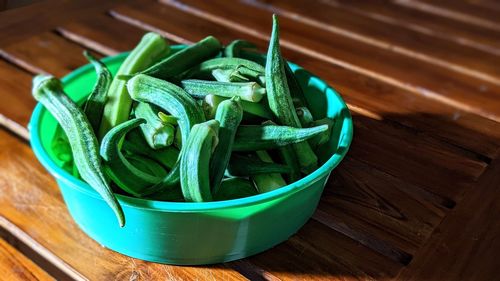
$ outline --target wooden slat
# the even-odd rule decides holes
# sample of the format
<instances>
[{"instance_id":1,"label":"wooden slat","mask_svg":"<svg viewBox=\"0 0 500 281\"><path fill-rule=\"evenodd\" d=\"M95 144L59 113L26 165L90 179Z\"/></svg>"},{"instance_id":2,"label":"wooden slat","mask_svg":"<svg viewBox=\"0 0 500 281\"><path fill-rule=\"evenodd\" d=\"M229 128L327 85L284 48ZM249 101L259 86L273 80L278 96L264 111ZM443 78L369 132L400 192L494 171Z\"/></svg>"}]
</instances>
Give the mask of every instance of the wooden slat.
<instances>
[{"instance_id":1,"label":"wooden slat","mask_svg":"<svg viewBox=\"0 0 500 281\"><path fill-rule=\"evenodd\" d=\"M365 15L380 21L396 25L404 26L406 28L441 38L445 38L456 43L474 47L496 54L500 54L500 32L487 29L466 23L443 17L407 7L395 4L387 0L373 0L369 1L359 0L337 0L335 1L324 1L324 3L334 6L341 6L359 14Z\"/></svg>"},{"instance_id":2,"label":"wooden slat","mask_svg":"<svg viewBox=\"0 0 500 281\"><path fill-rule=\"evenodd\" d=\"M286 58L312 71L324 79L341 92L346 101L352 105L365 109L382 119L394 120L418 131L422 131L441 138L450 143L492 158L498 153L500 144L500 124L473 114L468 113L423 97L417 96L388 84L343 68L328 63L297 52L287 48L283 48L283 52ZM146 29L160 31L172 40L193 41L199 40L208 34L213 34L226 43L236 38L244 38L257 44L263 53L267 46L267 42L259 38L218 25L199 18L194 18L179 10L175 10L155 4L138 7L118 7L111 11L114 16L124 21L141 26ZM119 30L122 24L114 23ZM90 40L94 41L99 39L89 36ZM169 17L169 21L162 20ZM468 136L475 135L473 139Z\"/></svg>"},{"instance_id":3,"label":"wooden slat","mask_svg":"<svg viewBox=\"0 0 500 281\"><path fill-rule=\"evenodd\" d=\"M86 64L87 62L82 54L82 48L70 43L63 38L51 32L46 32L6 46L1 47L3 53L6 58L26 69L31 72L36 73L42 73L47 72L59 77L63 76L80 66Z\"/></svg>"},{"instance_id":4,"label":"wooden slat","mask_svg":"<svg viewBox=\"0 0 500 281\"><path fill-rule=\"evenodd\" d=\"M23 281L28 280L55 280L42 269L9 244L4 240L0 238L0 272L2 280L12 280L10 281L21 280Z\"/></svg>"},{"instance_id":5,"label":"wooden slat","mask_svg":"<svg viewBox=\"0 0 500 281\"><path fill-rule=\"evenodd\" d=\"M281 17L281 31L282 45L317 58L322 59L387 82L410 91L448 103L464 110L471 111L500 122L500 106L497 96L500 91L500 87L459 73L453 73L448 70L397 54L363 44L349 38L306 25L299 25L296 21ZM267 11L247 5L240 4L226 5L219 0L212 2L186 0L182 1L170 1L162 0L163 3L171 4L219 23L262 38L267 40L271 24L271 13Z\"/></svg>"},{"instance_id":6,"label":"wooden slat","mask_svg":"<svg viewBox=\"0 0 500 281\"><path fill-rule=\"evenodd\" d=\"M489 169L479 181L476 187L469 192L464 200L442 223L436 230L426 245L419 253L408 269L404 270L397 280L483 280L496 280L500 274L500 269L498 265L498 251L500 247L500 221L498 217L500 210L500 194L498 190L500 183L500 160L496 160Z\"/></svg>"},{"instance_id":7,"label":"wooden slat","mask_svg":"<svg viewBox=\"0 0 500 281\"><path fill-rule=\"evenodd\" d=\"M369 280L378 279L383 280L394 276L401 269L402 265L389 261L384 257L374 252L346 237L333 231L325 226L311 219L296 235L291 237L287 243L281 244L273 249L249 258L249 261L253 263L282 280Z\"/></svg>"},{"instance_id":8,"label":"wooden slat","mask_svg":"<svg viewBox=\"0 0 500 281\"><path fill-rule=\"evenodd\" d=\"M497 11L468 4L463 2L451 0L441 0L437 1L431 0L394 0L395 3L417 9L430 13L446 17L465 22L493 30L500 31L500 19Z\"/></svg>"},{"instance_id":9,"label":"wooden slat","mask_svg":"<svg viewBox=\"0 0 500 281\"><path fill-rule=\"evenodd\" d=\"M444 213L435 214L435 206L431 208L428 202L434 200L426 197L425 192L405 182L407 189L405 202L410 206L404 211L409 220L415 220L415 224L427 225L426 230L418 230L418 225L405 225L391 217L383 217L389 214L379 214L380 221L383 225L384 218L390 221L386 229L380 228L360 227L360 221L368 221L375 219L363 209L350 202L346 202L346 206L353 205L349 207L353 213L352 222L359 218L359 220L351 224L352 231L348 232L340 228L340 218L328 216L323 221L333 228L343 232L347 235L371 242L375 240L386 240L411 254L430 232L432 227ZM168 36L176 38L181 37L183 41L193 41L201 39L208 34L212 34L226 42L235 38L239 38L239 34L233 30L227 29L201 19L191 17L182 12L153 4L151 5L142 5L140 10L133 7L119 6L111 11L112 15L122 20L134 19L133 24L137 24L145 28L160 31ZM359 83L364 80L356 74L347 70L337 70L342 72L338 79L343 79L346 85L365 85L357 91L349 90L353 96L362 95L366 92L376 94L372 89L377 89L377 93L397 93L394 97L394 104L402 100L404 104L409 104L401 97L397 95L398 91L387 85L379 85L374 81ZM384 250L390 245L380 243L366 243L366 245L372 247L396 260L408 260L408 255L404 253L394 255L390 251L397 251L397 249ZM370 179L384 186L392 186L404 183L389 175L375 177ZM326 67L320 71L329 79L337 76L330 67ZM321 66L326 64L316 60L302 56L301 61L310 61L312 70L316 64ZM89 33L87 38L80 38L85 41L93 42L100 39ZM379 196L383 198L392 196L389 190L381 190ZM246 37L261 46L267 44L261 40ZM435 199L437 205L449 205L448 201L444 202L440 199ZM112 29L121 29L122 23L109 23L117 26ZM428 106L433 107L432 102L422 103L422 108ZM347 187L350 191L359 189L351 184ZM417 210L418 204L423 204L427 209ZM194 25L193 29L187 29L182 26L188 24ZM365 98L361 97L361 100L367 99L374 100L369 94ZM415 96L410 94L411 101L415 101ZM436 105L437 113L442 106ZM428 121L435 120L430 115ZM163 18L169 18L169 21L164 21ZM325 208L329 212L334 209ZM388 107L387 101L382 101ZM358 176L365 176L361 172ZM199 30L202 26L205 30ZM114 38L110 35L106 38ZM415 137L410 133L409 137ZM386 230L388 233L381 234ZM353 171L354 174L360 171ZM430 215L427 218L424 214ZM378 157L382 160L386 158ZM402 192L398 194L406 194Z\"/></svg>"},{"instance_id":10,"label":"wooden slat","mask_svg":"<svg viewBox=\"0 0 500 281\"><path fill-rule=\"evenodd\" d=\"M337 169L326 187L315 218L347 235L356 237L358 241L386 254L396 260L408 262L411 257L426 240L448 211L444 206L449 202L444 202L419 188L351 158L347 157ZM386 242L379 246L377 240ZM404 253L397 252L396 249L401 249ZM393 252L386 252L387 248ZM388 248L387 243L393 246Z\"/></svg>"},{"instance_id":11,"label":"wooden slat","mask_svg":"<svg viewBox=\"0 0 500 281\"><path fill-rule=\"evenodd\" d=\"M0 94L2 97L3 102L0 103L0 115L4 118L0 118L0 124L13 130L24 130L22 128L27 126L31 113L35 104L35 100L30 96L31 86L31 75L11 65L4 61L0 60ZM20 132L20 133L26 135L28 131Z\"/></svg>"},{"instance_id":12,"label":"wooden slat","mask_svg":"<svg viewBox=\"0 0 500 281\"><path fill-rule=\"evenodd\" d=\"M51 30L55 26L64 22L75 20L81 18L91 17L91 15L98 12L105 11L120 1L114 0L103 1L97 0L76 0L72 1L62 0L46 0L24 7L3 12L0 18L0 44L4 45Z\"/></svg>"},{"instance_id":13,"label":"wooden slat","mask_svg":"<svg viewBox=\"0 0 500 281\"><path fill-rule=\"evenodd\" d=\"M109 16L102 14L95 14L90 18L79 21L72 21L60 26L57 30L65 37L71 40L79 42L86 47L94 50L98 50L105 55L110 55L130 50L137 44L143 35L144 31L133 26L125 24L117 25L115 20ZM87 38L92 38L92 40L87 40ZM121 38L123 40L116 40Z\"/></svg>"},{"instance_id":14,"label":"wooden slat","mask_svg":"<svg viewBox=\"0 0 500 281\"><path fill-rule=\"evenodd\" d=\"M292 1L280 0L246 0L247 3L265 8L279 14L296 20L303 24L306 24L351 38L360 42L375 46L433 64L479 78L486 77L499 77L500 71L495 62L500 62L500 57L476 49L458 45L447 40L424 34L398 26L379 21L363 15L357 14L340 6L333 6L317 1L309 1L307 6L299 0ZM487 60L491 63L483 63Z\"/></svg>"},{"instance_id":15,"label":"wooden slat","mask_svg":"<svg viewBox=\"0 0 500 281\"><path fill-rule=\"evenodd\" d=\"M55 254L68 265L90 280L164 280L168 279L183 280L204 280L215 276L222 280L245 280L243 276L223 265L202 267L177 267L146 262L130 258L114 252L99 245L84 234L73 221L68 213L54 180L37 161L29 146L8 134L4 130L0 130L0 175L0 202L2 206L0 214L14 224L22 231L34 239L50 253L45 253L39 248L40 255L48 255Z\"/></svg>"}]
</instances>

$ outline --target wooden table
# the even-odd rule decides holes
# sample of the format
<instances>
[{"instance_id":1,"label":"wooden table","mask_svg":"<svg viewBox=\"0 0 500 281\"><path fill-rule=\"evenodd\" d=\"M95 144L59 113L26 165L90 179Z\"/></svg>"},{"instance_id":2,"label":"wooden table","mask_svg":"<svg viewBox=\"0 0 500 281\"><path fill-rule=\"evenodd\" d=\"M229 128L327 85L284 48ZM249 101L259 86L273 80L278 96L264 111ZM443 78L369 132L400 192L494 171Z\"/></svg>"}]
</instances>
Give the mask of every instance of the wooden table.
<instances>
[{"instance_id":1,"label":"wooden table","mask_svg":"<svg viewBox=\"0 0 500 281\"><path fill-rule=\"evenodd\" d=\"M70 1L54 0L0 13L0 205L0 278L7 280L46 279L139 280L163 279L174 280L301 280L499 280L500 209L500 3L494 0L423 0L419 1L351 0L288 1L284 0L208 1L183 0L147 1ZM133 259L105 249L86 236L70 218L54 180L37 161L29 146L26 126L35 102L30 94L31 76L44 71L60 77L86 62L81 54L83 49L89 49L102 56L112 55L132 48L147 29L159 32L174 43L192 43L211 33L226 43L238 38L254 41L264 52L271 27L272 12L280 14L283 53L285 57L322 77L342 94L354 116L355 138L348 156L331 176L314 217L290 240L264 253L239 261L209 266L183 267L155 264Z\"/></svg>"}]
</instances>

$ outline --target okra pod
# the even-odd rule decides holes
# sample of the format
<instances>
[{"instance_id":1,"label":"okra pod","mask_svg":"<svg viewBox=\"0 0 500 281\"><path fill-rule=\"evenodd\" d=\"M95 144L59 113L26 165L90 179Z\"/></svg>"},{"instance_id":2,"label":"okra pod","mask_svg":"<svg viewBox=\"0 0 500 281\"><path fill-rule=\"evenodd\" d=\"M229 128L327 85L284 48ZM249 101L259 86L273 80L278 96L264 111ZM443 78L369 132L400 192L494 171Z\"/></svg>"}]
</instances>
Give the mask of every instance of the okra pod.
<instances>
[{"instance_id":1,"label":"okra pod","mask_svg":"<svg viewBox=\"0 0 500 281\"><path fill-rule=\"evenodd\" d=\"M233 151L250 151L271 149L305 141L317 135L323 134L328 130L328 126L324 125L308 128L298 128L286 126L270 125L240 125L237 129L233 146Z\"/></svg>"},{"instance_id":2,"label":"okra pod","mask_svg":"<svg viewBox=\"0 0 500 281\"><path fill-rule=\"evenodd\" d=\"M222 47L219 41L214 36L209 36L194 44L187 47L176 53L168 57L145 70L139 73L162 79L168 79L178 75L204 61L217 55L220 51Z\"/></svg>"},{"instance_id":3,"label":"okra pod","mask_svg":"<svg viewBox=\"0 0 500 281\"><path fill-rule=\"evenodd\" d=\"M279 43L279 23L276 15L273 15L273 27L267 55L265 72L266 76L266 87L268 98L269 107L281 124L284 125L300 128L301 124L295 111L287 82L284 65L285 63L281 55ZM317 167L317 157L312 150L310 146L306 141L293 144L293 147L300 166L305 173L309 173Z\"/></svg>"},{"instance_id":4,"label":"okra pod","mask_svg":"<svg viewBox=\"0 0 500 281\"><path fill-rule=\"evenodd\" d=\"M243 100L253 102L259 102L265 95L265 89L255 82L223 82L191 79L181 81L182 86L191 96L198 98L203 98L209 94L230 98L236 96L240 97Z\"/></svg>"},{"instance_id":5,"label":"okra pod","mask_svg":"<svg viewBox=\"0 0 500 281\"><path fill-rule=\"evenodd\" d=\"M84 51L84 55L90 63L92 63L95 69L96 75L97 78L92 91L88 97L84 105L84 111L93 129L94 133L98 133L100 124L107 98L108 91L110 87L112 79L112 75L106 66L100 61L95 58L92 54L87 51Z\"/></svg>"},{"instance_id":6,"label":"okra pod","mask_svg":"<svg viewBox=\"0 0 500 281\"><path fill-rule=\"evenodd\" d=\"M254 183L259 193L263 193L271 191L277 189L286 185L287 184L283 178L279 173L271 173L267 174L258 174L250 177ZM273 163L272 159L266 151L260 150L262 151L256 151L257 156L264 162Z\"/></svg>"},{"instance_id":7,"label":"okra pod","mask_svg":"<svg viewBox=\"0 0 500 281\"><path fill-rule=\"evenodd\" d=\"M141 130L149 146L154 149L158 149L164 147L170 146L173 142L174 138L175 130L172 124L166 123L161 120L159 116L159 110L154 106L150 104L139 102L135 107L135 116L138 118L142 118L146 120L146 123L140 125Z\"/></svg>"},{"instance_id":8,"label":"okra pod","mask_svg":"<svg viewBox=\"0 0 500 281\"><path fill-rule=\"evenodd\" d=\"M121 227L125 226L125 219L123 211L116 198L105 176L99 153L99 148L97 140L89 122L82 110L64 93L61 82L57 79L51 76L45 75L38 75L33 80L33 87L32 94L36 100L42 103L45 107L55 118L63 129L67 136L72 150L74 162L83 180L84 180L102 196L105 201L111 208L115 214Z\"/></svg>"},{"instance_id":9,"label":"okra pod","mask_svg":"<svg viewBox=\"0 0 500 281\"><path fill-rule=\"evenodd\" d=\"M244 49L257 49L256 45L248 41L244 40L235 40L225 47L224 52L224 56L227 57L240 57L241 55L241 50Z\"/></svg>"},{"instance_id":10,"label":"okra pod","mask_svg":"<svg viewBox=\"0 0 500 281\"><path fill-rule=\"evenodd\" d=\"M224 101L218 106L215 118L219 123L218 138L219 142L212 156L210 163L210 185L212 192L216 193L222 180L231 155L235 134L238 127L243 117L243 110L241 106L239 97L233 97L232 99Z\"/></svg>"},{"instance_id":11,"label":"okra pod","mask_svg":"<svg viewBox=\"0 0 500 281\"><path fill-rule=\"evenodd\" d=\"M210 186L209 169L210 158L213 150L217 144L218 138L217 139L219 123L217 120L211 120L206 122L194 125L187 141L183 145L183 149L186 148L184 153L181 154L180 171L182 192L186 201L191 202L199 202L212 201L212 195Z\"/></svg>"},{"instance_id":12,"label":"okra pod","mask_svg":"<svg viewBox=\"0 0 500 281\"><path fill-rule=\"evenodd\" d=\"M245 101L241 100L240 103L242 107L245 114L249 117L248 114L251 116L256 116L268 120L272 118L272 115L266 103L261 102L257 103ZM210 94L204 97L202 105L205 115L206 119L214 119L216 111L218 107L221 102L228 99L228 98L218 96Z\"/></svg>"},{"instance_id":13,"label":"okra pod","mask_svg":"<svg viewBox=\"0 0 500 281\"><path fill-rule=\"evenodd\" d=\"M182 75L183 79L198 78L198 79L203 78L210 77L213 70L220 69L229 69L238 71L242 76L252 79L256 81L260 81L265 74L265 70L263 66L259 64L249 60L238 58L227 58L224 57L220 58L216 58L209 60L205 61L194 67Z\"/></svg>"},{"instance_id":14,"label":"okra pod","mask_svg":"<svg viewBox=\"0 0 500 281\"><path fill-rule=\"evenodd\" d=\"M287 174L291 173L291 168L285 165L274 163L266 162L261 160L255 156L252 157L233 153L230 158L230 160L226 171L227 175L234 177L245 177L260 174L274 173Z\"/></svg>"},{"instance_id":15,"label":"okra pod","mask_svg":"<svg viewBox=\"0 0 500 281\"><path fill-rule=\"evenodd\" d=\"M127 120L128 120L132 105L132 101L126 87L126 81L118 78L121 75L130 75L143 70L147 68L160 59L168 55L170 51L170 45L158 34L151 32L144 35L139 43L123 62L111 83L108 93L108 98L104 110L98 135L100 139L113 127Z\"/></svg>"},{"instance_id":16,"label":"okra pod","mask_svg":"<svg viewBox=\"0 0 500 281\"><path fill-rule=\"evenodd\" d=\"M150 186L160 182L162 178L150 175L136 168L125 158L120 149L120 144L123 140L126 134L133 129L146 122L145 119L140 119L135 119L129 120L114 127L106 134L102 140L100 151L101 156L105 161L106 172L116 185L128 193L138 197L144 196Z\"/></svg>"},{"instance_id":17,"label":"okra pod","mask_svg":"<svg viewBox=\"0 0 500 281\"><path fill-rule=\"evenodd\" d=\"M258 193L255 187L252 182L247 179L239 178L231 178L223 180L218 191L214 195L214 200L216 201L229 200L247 197L259 194Z\"/></svg>"}]
</instances>

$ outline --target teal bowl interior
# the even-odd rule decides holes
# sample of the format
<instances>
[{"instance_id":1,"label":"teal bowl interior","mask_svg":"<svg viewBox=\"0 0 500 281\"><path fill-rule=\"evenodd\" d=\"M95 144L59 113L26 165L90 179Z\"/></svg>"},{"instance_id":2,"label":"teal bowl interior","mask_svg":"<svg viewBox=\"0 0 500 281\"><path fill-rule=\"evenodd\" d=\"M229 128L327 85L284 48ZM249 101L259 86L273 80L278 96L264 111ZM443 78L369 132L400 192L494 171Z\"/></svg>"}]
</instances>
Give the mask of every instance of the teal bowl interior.
<instances>
[{"instance_id":1,"label":"teal bowl interior","mask_svg":"<svg viewBox=\"0 0 500 281\"><path fill-rule=\"evenodd\" d=\"M246 257L268 249L284 241L296 232L308 220L315 210L326 182L331 172L340 162L345 155L352 140L353 129L351 116L345 104L337 92L320 79L296 65L290 64L303 89L315 119L328 117L336 119L332 137L329 142L318 148L317 152L321 165L316 171L296 182L271 192L234 200L198 203L170 202L147 200L121 195L117 196L126 216L126 224L124 228L119 227L111 210L93 189L87 184L60 167L50 144L56 132L57 123L50 113L39 104L35 107L30 123L31 145L38 159L56 179L70 214L83 231L105 247L135 258L162 263L188 265L220 263ZM96 77L92 65L84 65L62 79L66 91L70 97L78 103L84 100L93 86ZM127 53L102 59L112 72L116 72ZM181 44L173 47L175 52L185 47ZM253 59L263 59L260 56Z\"/></svg>"}]
</instances>

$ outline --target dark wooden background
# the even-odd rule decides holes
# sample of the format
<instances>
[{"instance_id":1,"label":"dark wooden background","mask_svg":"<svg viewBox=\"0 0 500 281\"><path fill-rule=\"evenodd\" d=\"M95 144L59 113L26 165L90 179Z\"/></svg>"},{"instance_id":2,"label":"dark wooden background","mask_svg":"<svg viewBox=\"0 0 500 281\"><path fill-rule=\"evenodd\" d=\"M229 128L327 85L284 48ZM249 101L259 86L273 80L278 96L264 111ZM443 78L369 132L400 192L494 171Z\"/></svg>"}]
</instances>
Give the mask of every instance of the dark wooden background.
<instances>
[{"instance_id":1,"label":"dark wooden background","mask_svg":"<svg viewBox=\"0 0 500 281\"><path fill-rule=\"evenodd\" d=\"M497 256L500 251L500 160L500 2L493 0L369 0L291 0L197 1L193 0L137 1L73 1L51 0L0 13L0 234L0 280L84 279L99 280L303 280L500 280L500 262ZM81 53L88 48L103 57L132 49L146 30L160 32L173 43L191 43L211 34L227 43L236 38L251 40L265 52L273 12L280 14L283 53L285 57L322 77L342 94L354 116L355 138L348 156L331 176L314 217L290 240L264 253L239 261L210 266L181 267L149 263L124 256L103 248L86 236L70 218L54 180L37 161L28 144L27 124L35 102L30 95L31 77L37 73L51 73L60 77L86 62Z\"/></svg>"}]
</instances>

